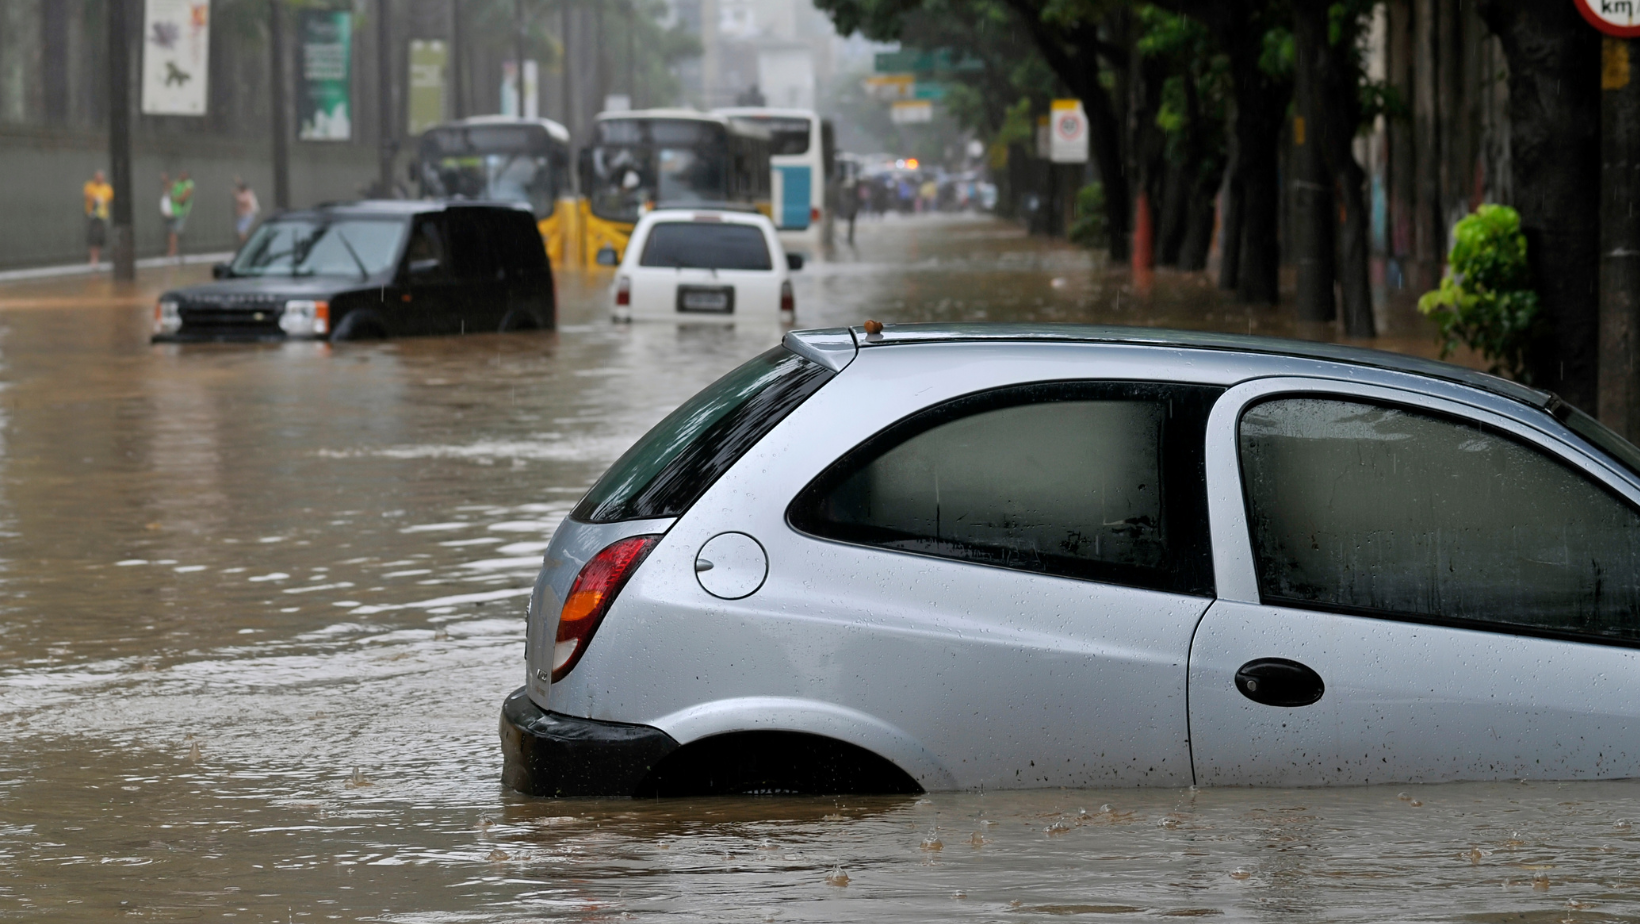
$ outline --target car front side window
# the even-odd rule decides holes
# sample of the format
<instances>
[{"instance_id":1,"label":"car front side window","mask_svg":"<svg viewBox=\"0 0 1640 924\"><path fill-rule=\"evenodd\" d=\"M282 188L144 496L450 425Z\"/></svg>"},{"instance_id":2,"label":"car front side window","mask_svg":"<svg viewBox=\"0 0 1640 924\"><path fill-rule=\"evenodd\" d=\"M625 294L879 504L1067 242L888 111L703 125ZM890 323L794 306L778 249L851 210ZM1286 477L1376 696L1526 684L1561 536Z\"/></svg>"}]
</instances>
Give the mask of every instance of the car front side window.
<instances>
[{"instance_id":1,"label":"car front side window","mask_svg":"<svg viewBox=\"0 0 1640 924\"><path fill-rule=\"evenodd\" d=\"M796 529L825 539L1007 568L1197 595L1212 595L1213 582L1206 522L1203 443L1206 414L1220 389L1140 383L1067 382L1016 386L957 399L902 420L845 455L808 485L789 507L788 518Z\"/></svg>"},{"instance_id":2,"label":"car front side window","mask_svg":"<svg viewBox=\"0 0 1640 924\"><path fill-rule=\"evenodd\" d=\"M1484 424L1386 405L1318 396L1284 396L1256 405L1242 414L1239 449L1260 597L1270 603L1597 640L1640 642L1640 517L1628 503L1559 460Z\"/></svg>"}]
</instances>

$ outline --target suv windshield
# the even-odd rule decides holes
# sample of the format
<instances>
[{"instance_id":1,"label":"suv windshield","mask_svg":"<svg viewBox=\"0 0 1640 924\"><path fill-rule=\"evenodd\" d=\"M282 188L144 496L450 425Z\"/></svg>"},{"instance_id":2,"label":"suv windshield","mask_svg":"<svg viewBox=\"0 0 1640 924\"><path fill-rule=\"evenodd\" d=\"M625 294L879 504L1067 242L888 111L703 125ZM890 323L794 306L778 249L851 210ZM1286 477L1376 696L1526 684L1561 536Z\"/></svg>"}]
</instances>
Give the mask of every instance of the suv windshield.
<instances>
[{"instance_id":1,"label":"suv windshield","mask_svg":"<svg viewBox=\"0 0 1640 924\"><path fill-rule=\"evenodd\" d=\"M599 480L571 513L571 518L588 524L680 516L740 457L834 375L830 370L777 346L732 371L684 403L641 438Z\"/></svg>"},{"instance_id":2,"label":"suv windshield","mask_svg":"<svg viewBox=\"0 0 1640 924\"><path fill-rule=\"evenodd\" d=\"M390 268L398 254L407 226L406 220L394 218L325 220L310 218L289 218L263 224L239 251L231 266L232 275L239 276L352 276L364 278Z\"/></svg>"},{"instance_id":3,"label":"suv windshield","mask_svg":"<svg viewBox=\"0 0 1640 924\"><path fill-rule=\"evenodd\" d=\"M705 222L667 222L656 224L651 228L639 266L769 271L772 267L771 257L762 230L756 226L740 224L717 224Z\"/></svg>"}]
</instances>

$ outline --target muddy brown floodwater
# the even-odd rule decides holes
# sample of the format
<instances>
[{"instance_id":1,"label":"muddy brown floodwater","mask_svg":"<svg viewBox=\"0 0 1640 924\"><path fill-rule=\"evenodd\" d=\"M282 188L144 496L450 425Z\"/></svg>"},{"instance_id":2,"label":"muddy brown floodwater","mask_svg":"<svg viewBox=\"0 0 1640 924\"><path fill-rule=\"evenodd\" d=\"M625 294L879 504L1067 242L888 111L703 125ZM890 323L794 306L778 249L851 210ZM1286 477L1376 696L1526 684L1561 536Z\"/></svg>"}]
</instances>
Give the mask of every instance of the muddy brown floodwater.
<instances>
[{"instance_id":1,"label":"muddy brown floodwater","mask_svg":"<svg viewBox=\"0 0 1640 924\"><path fill-rule=\"evenodd\" d=\"M458 922L663 919L719 921L1115 921L1177 916L1318 921L1640 919L1640 785L1517 783L1288 791L1034 791L896 798L547 801L503 791L496 728L501 698L521 682L524 597L554 526L603 467L673 404L778 339L779 329L609 325L596 298L607 277L563 275L564 319L559 332L346 345L150 347L147 309L164 273L128 292L91 280L13 285L0 292L0 919ZM866 319L1085 320L1291 333L1280 310L1232 307L1199 277L1158 274L1147 295L1082 251L1024 238L1010 226L978 218L861 222L858 246L804 269L798 289L800 323L816 327ZM1384 313L1387 346L1430 353L1430 332L1402 307Z\"/></svg>"}]
</instances>

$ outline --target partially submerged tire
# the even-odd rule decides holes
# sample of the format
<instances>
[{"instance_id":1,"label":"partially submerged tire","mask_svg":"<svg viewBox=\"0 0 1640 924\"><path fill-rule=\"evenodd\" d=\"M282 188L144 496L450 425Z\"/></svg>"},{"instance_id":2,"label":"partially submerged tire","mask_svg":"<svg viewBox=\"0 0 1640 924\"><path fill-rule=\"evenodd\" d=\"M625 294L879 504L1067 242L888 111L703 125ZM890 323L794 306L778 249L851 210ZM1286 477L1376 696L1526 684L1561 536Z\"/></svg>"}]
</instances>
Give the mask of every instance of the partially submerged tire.
<instances>
[{"instance_id":1,"label":"partially submerged tire","mask_svg":"<svg viewBox=\"0 0 1640 924\"><path fill-rule=\"evenodd\" d=\"M781 731L746 731L709 736L683 746L662 758L632 793L638 797L662 797L724 795L918 794L924 791L910 775L890 761L864 748L823 736Z\"/></svg>"},{"instance_id":2,"label":"partially submerged tire","mask_svg":"<svg viewBox=\"0 0 1640 924\"><path fill-rule=\"evenodd\" d=\"M331 338L332 342L367 340L385 340L389 335L385 322L370 311L355 311L345 316L332 333Z\"/></svg>"},{"instance_id":3,"label":"partially submerged tire","mask_svg":"<svg viewBox=\"0 0 1640 924\"><path fill-rule=\"evenodd\" d=\"M502 319L497 330L502 333L539 330L543 326L538 318L531 312L519 310L510 310Z\"/></svg>"}]
</instances>

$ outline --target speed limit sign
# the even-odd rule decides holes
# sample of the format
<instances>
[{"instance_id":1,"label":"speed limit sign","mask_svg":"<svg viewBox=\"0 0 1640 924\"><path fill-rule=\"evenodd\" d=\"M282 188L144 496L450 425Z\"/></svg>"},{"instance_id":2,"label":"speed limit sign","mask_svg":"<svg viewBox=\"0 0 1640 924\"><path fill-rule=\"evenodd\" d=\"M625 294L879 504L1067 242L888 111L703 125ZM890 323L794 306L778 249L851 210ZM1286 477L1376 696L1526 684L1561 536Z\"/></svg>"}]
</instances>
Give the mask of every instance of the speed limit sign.
<instances>
[{"instance_id":1,"label":"speed limit sign","mask_svg":"<svg viewBox=\"0 0 1640 924\"><path fill-rule=\"evenodd\" d=\"M1592 25L1604 34L1622 38L1640 38L1640 0L1574 0L1579 13Z\"/></svg>"}]
</instances>

